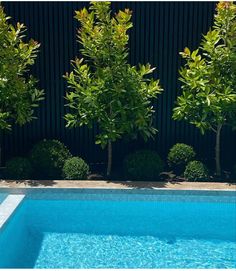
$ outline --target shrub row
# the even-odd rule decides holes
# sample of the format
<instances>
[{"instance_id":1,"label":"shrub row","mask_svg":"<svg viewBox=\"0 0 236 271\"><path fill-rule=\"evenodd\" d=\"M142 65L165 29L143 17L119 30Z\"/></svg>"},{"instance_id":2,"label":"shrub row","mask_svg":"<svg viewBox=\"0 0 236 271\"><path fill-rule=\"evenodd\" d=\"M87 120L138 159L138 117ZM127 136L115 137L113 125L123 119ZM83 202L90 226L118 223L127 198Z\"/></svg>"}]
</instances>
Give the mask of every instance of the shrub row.
<instances>
[{"instance_id":1,"label":"shrub row","mask_svg":"<svg viewBox=\"0 0 236 271\"><path fill-rule=\"evenodd\" d=\"M73 157L68 149L64 144L57 140L42 140L33 146L28 158L16 157L6 162L6 170L5 174L7 178L12 179L27 179L31 178L54 179L59 179L63 178L68 179L86 179L88 175L89 171L89 167L84 160L78 157Z\"/></svg>"},{"instance_id":2,"label":"shrub row","mask_svg":"<svg viewBox=\"0 0 236 271\"><path fill-rule=\"evenodd\" d=\"M183 175L186 180L191 181L199 181L208 180L209 176L208 169L202 162L194 160L196 156L194 149L190 146L182 143L177 143L169 151L167 159L169 167L178 175ZM128 155L124 161L124 169L126 177L131 180L144 181L155 181L159 179L159 174L163 171L164 167L164 163L163 162L157 153L153 151L144 150L142 151L138 151L132 154Z\"/></svg>"},{"instance_id":3,"label":"shrub row","mask_svg":"<svg viewBox=\"0 0 236 271\"><path fill-rule=\"evenodd\" d=\"M28 158L20 157L16 157L6 162L6 177L10 179L27 179L31 178L54 179L60 179L62 178L70 180L81 179L81 180L86 179L89 173L89 166L81 157L73 157L68 149L64 144L57 140L43 140L35 145L30 152ZM140 150L130 154L124 159L123 166L125 177L130 180L143 181L157 181L161 172L164 170L164 163L157 152L149 150ZM202 162L195 160L196 154L194 150L191 146L181 143L177 143L169 151L167 159L168 166L178 175L182 175L187 181L199 181L208 180L209 176L209 172L206 166ZM235 164L234 171L236 177L236 166Z\"/></svg>"},{"instance_id":4,"label":"shrub row","mask_svg":"<svg viewBox=\"0 0 236 271\"><path fill-rule=\"evenodd\" d=\"M186 180L191 181L207 181L209 178L209 172L206 166L200 161L195 160L196 154L196 153L193 148L193 147L186 144L180 143L176 143L170 150L168 156L168 163L169 165L175 173L179 175L183 175Z\"/></svg>"}]
</instances>

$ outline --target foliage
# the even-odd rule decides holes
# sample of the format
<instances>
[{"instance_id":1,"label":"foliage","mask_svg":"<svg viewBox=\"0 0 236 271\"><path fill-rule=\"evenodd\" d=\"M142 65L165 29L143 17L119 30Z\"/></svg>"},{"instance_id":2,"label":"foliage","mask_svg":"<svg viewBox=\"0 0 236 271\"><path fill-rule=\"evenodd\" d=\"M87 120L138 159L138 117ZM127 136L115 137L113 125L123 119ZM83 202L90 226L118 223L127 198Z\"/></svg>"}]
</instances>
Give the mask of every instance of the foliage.
<instances>
[{"instance_id":1,"label":"foliage","mask_svg":"<svg viewBox=\"0 0 236 271\"><path fill-rule=\"evenodd\" d=\"M37 81L33 76L29 75L29 69L34 63L37 56L38 49L40 45L32 39L28 43L23 41L25 36L26 29L24 25L19 23L15 27L8 23L9 19L5 14L3 9L0 5L0 130L6 129L10 130L13 124L16 123L22 125L32 120L35 107L37 107L39 101L43 99L43 91L37 89L36 85Z\"/></svg>"},{"instance_id":2,"label":"foliage","mask_svg":"<svg viewBox=\"0 0 236 271\"><path fill-rule=\"evenodd\" d=\"M207 167L201 162L195 160L188 163L184 172L184 177L189 181L205 181L209 179L209 175Z\"/></svg>"},{"instance_id":3,"label":"foliage","mask_svg":"<svg viewBox=\"0 0 236 271\"><path fill-rule=\"evenodd\" d=\"M236 37L235 33L236 29L236 5L232 2L220 2L217 6L213 29L208 32L203 38L201 45L198 49L192 52L186 47L181 54L186 61L186 63L180 71L180 80L182 83L182 94L177 99L177 104L173 112L173 118L176 120L185 120L198 127L203 135L207 129L216 132L216 171L217 175L221 175L220 158L220 137L222 126L229 125L235 128L236 124Z\"/></svg>"},{"instance_id":4,"label":"foliage","mask_svg":"<svg viewBox=\"0 0 236 271\"><path fill-rule=\"evenodd\" d=\"M186 144L181 143L177 143L171 148L168 154L168 165L172 168L179 173L181 173L184 169L188 162L192 161L195 158L196 154L192 146L190 146Z\"/></svg>"},{"instance_id":5,"label":"foliage","mask_svg":"<svg viewBox=\"0 0 236 271\"><path fill-rule=\"evenodd\" d=\"M48 179L55 178L61 178L62 173L62 169L66 160L71 157L71 155L69 151L65 145L64 144L57 140L43 140L34 145L34 146L31 151L30 156L33 167L37 178L50 178Z\"/></svg>"},{"instance_id":6,"label":"foliage","mask_svg":"<svg viewBox=\"0 0 236 271\"><path fill-rule=\"evenodd\" d=\"M145 150L142 150L135 152L128 155L124 160L124 170L126 177L132 180L141 181L155 181L159 179L159 175L163 169L163 162L159 156L155 151Z\"/></svg>"},{"instance_id":7,"label":"foliage","mask_svg":"<svg viewBox=\"0 0 236 271\"><path fill-rule=\"evenodd\" d=\"M9 160L6 162L6 166L5 173L7 178L12 179L17 179L15 180L22 179L29 179L32 175L33 170L30 162L29 159L21 157L16 157Z\"/></svg>"},{"instance_id":8,"label":"foliage","mask_svg":"<svg viewBox=\"0 0 236 271\"><path fill-rule=\"evenodd\" d=\"M73 157L66 160L63 169L63 176L65 179L72 180L82 180L87 179L88 173L89 175L89 167L87 163L84 160L79 157Z\"/></svg>"},{"instance_id":9,"label":"foliage","mask_svg":"<svg viewBox=\"0 0 236 271\"><path fill-rule=\"evenodd\" d=\"M203 38L200 48L192 52L187 48L181 54L186 61L186 63L180 71L180 80L182 83L182 95L177 98L177 106L175 107L173 117L178 120L186 120L198 127L203 134L208 129L216 130L218 124L228 124L235 125L236 109L236 90L235 86L236 82L236 38L235 34L236 28L236 6L230 2L222 2L217 5L217 12L214 23L213 30L210 30Z\"/></svg>"},{"instance_id":10,"label":"foliage","mask_svg":"<svg viewBox=\"0 0 236 271\"><path fill-rule=\"evenodd\" d=\"M89 9L84 8L76 13L75 18L80 22L81 26L78 33L79 42L82 46L81 53L84 58L78 59L72 62L74 71L65 75L69 88L66 94L67 106L71 109L65 116L68 127L87 125L90 129L95 121L99 126L99 133L96 137L96 143L104 147L108 144L117 140L124 136L128 136L135 137L139 131L145 140L156 133L156 129L152 126L152 119L154 111L152 103L162 91L158 81L150 77L154 70L149 64L141 65L137 68L128 64L128 43L129 37L127 31L132 27L131 16L131 11L127 9L120 11L111 17L110 2L91 2Z\"/></svg>"}]
</instances>

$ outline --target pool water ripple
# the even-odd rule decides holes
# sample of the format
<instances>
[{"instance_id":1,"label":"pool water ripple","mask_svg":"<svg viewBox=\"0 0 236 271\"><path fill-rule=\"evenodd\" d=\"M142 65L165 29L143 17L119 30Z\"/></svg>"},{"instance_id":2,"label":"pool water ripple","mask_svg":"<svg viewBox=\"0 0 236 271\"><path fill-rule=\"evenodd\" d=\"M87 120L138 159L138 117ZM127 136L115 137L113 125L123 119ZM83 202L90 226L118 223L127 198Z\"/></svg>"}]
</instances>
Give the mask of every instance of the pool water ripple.
<instances>
[{"instance_id":1,"label":"pool water ripple","mask_svg":"<svg viewBox=\"0 0 236 271\"><path fill-rule=\"evenodd\" d=\"M42 246L35 264L35 268L73 268L75 267L80 268L171 268L207 268L235 268L236 264L234 257L236 254L236 248L235 243L214 240L210 241L204 240L191 240L177 239L175 243L170 244L165 240L151 236L135 236L101 235L45 233L43 239Z\"/></svg>"}]
</instances>

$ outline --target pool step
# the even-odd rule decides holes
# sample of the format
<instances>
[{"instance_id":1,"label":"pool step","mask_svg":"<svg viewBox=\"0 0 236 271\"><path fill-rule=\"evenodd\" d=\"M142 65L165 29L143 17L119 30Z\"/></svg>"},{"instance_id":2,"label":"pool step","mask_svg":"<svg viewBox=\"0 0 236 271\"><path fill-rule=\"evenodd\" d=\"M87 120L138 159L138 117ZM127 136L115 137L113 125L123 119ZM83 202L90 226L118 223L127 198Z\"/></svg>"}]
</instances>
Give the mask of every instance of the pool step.
<instances>
[{"instance_id":1,"label":"pool step","mask_svg":"<svg viewBox=\"0 0 236 271\"><path fill-rule=\"evenodd\" d=\"M0 204L0 231L1 229L10 217L14 212L19 205L23 200L25 196L25 195L20 194L22 195L8 195L4 201Z\"/></svg>"}]
</instances>

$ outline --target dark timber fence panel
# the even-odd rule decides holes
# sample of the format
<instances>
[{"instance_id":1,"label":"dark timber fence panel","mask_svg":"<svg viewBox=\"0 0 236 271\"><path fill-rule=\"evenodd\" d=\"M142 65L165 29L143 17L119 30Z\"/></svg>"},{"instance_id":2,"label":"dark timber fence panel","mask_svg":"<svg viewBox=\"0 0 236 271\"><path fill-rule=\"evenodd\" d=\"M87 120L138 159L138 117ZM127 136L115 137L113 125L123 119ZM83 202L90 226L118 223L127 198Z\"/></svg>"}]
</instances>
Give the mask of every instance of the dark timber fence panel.
<instances>
[{"instance_id":1,"label":"dark timber fence panel","mask_svg":"<svg viewBox=\"0 0 236 271\"><path fill-rule=\"evenodd\" d=\"M202 137L197 129L183 122L176 122L171 119L172 110L180 85L178 81L178 70L182 62L179 53L183 48L187 46L194 50L199 44L202 33L206 33L212 23L216 2L112 2L113 11L126 8L130 8L133 12L133 28L130 32L130 62L134 65L149 62L158 68L154 75L159 77L165 91L159 98L156 108L155 125L159 131L154 141L144 142L140 139L130 142L121 141L116 143L114 147L115 160L118 164L127 152L144 147L157 150L164 159L169 148L176 142L183 142L193 145L197 151L199 158L207 160L207 162L212 163L214 154L214 135L209 132ZM94 140L99 128L95 125L92 131L86 128L66 129L63 117L65 110L63 97L65 93L66 85L62 75L71 70L70 61L78 55L79 46L76 42L76 30L79 24L74 18L74 11L88 5L88 2L3 2L6 13L12 17L12 23L23 22L28 28L27 36L33 38L41 43L40 53L36 64L33 68L33 72L39 80L39 86L45 90L46 96L37 113L38 119L22 127L15 126L11 134L5 134L2 140L4 160L16 155L23 155L27 153L34 143L44 138L56 138L63 141L74 154L80 155L91 163L106 162L106 151L95 145ZM224 129L222 147L225 164L231 165L235 160L236 142L235 134L228 129Z\"/></svg>"}]
</instances>

